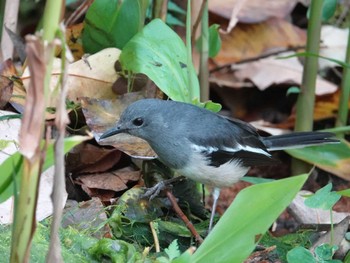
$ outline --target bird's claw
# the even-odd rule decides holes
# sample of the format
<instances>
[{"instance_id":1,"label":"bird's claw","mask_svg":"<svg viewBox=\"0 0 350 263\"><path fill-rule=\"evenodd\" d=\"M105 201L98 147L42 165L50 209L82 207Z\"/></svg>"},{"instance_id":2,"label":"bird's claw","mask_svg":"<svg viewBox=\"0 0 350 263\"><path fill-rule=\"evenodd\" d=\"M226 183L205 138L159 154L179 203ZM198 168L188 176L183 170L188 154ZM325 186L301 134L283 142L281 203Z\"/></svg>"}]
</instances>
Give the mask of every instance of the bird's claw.
<instances>
[{"instance_id":1,"label":"bird's claw","mask_svg":"<svg viewBox=\"0 0 350 263\"><path fill-rule=\"evenodd\" d=\"M143 198L149 198L149 200L151 200L155 198L155 197L159 195L159 193L167 187L165 182L163 181L162 181L151 187L146 189L146 192L140 197Z\"/></svg>"}]
</instances>

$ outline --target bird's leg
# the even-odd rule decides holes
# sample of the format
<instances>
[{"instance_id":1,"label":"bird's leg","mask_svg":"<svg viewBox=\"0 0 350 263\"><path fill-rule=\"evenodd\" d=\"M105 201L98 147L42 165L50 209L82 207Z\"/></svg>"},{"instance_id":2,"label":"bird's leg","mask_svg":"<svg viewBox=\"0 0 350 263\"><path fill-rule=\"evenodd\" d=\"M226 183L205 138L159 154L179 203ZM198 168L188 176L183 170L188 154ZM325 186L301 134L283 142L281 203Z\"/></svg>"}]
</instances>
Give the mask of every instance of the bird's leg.
<instances>
[{"instance_id":1,"label":"bird's leg","mask_svg":"<svg viewBox=\"0 0 350 263\"><path fill-rule=\"evenodd\" d=\"M208 232L210 233L211 229L212 231L214 217L215 215L217 204L218 199L220 195L220 190L222 189L215 187L213 190L212 195L213 199L213 203L210 219L209 225L209 229Z\"/></svg>"},{"instance_id":2,"label":"bird's leg","mask_svg":"<svg viewBox=\"0 0 350 263\"><path fill-rule=\"evenodd\" d=\"M164 180L160 182L149 188L148 187L146 191L142 196L142 198L150 197L148 198L151 200L154 198L163 190L168 186L173 183L185 179L185 177L183 176L179 176L166 180Z\"/></svg>"}]
</instances>

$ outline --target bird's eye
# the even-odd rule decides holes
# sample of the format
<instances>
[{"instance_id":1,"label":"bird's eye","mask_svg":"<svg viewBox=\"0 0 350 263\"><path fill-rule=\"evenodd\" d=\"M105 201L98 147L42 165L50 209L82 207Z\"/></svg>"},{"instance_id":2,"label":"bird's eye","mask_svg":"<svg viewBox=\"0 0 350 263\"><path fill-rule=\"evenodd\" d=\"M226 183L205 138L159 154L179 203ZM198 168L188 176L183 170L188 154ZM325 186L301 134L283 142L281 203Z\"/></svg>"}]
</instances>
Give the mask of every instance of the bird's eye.
<instances>
[{"instance_id":1,"label":"bird's eye","mask_svg":"<svg viewBox=\"0 0 350 263\"><path fill-rule=\"evenodd\" d=\"M137 118L133 120L132 123L136 126L141 126L143 123L143 119L141 118Z\"/></svg>"}]
</instances>

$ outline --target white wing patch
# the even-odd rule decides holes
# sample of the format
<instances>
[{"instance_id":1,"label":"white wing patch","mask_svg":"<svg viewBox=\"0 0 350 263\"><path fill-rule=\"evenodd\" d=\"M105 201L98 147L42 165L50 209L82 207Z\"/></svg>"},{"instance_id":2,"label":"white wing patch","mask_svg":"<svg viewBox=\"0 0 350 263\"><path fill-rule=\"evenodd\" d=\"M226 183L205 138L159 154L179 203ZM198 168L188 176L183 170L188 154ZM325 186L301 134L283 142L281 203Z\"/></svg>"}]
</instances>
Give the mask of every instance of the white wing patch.
<instances>
[{"instance_id":1,"label":"white wing patch","mask_svg":"<svg viewBox=\"0 0 350 263\"><path fill-rule=\"evenodd\" d=\"M244 146L240 144L237 144L237 147L233 148L229 147L222 147L221 150L234 153L243 150L248 152L252 152L265 155L266 156L271 157L271 154L263 149L259 148L255 148L250 146ZM219 148L217 147L210 146L206 147L207 146L202 146L194 144L191 144L191 148L196 152L198 153L203 152L210 154L211 153L219 150Z\"/></svg>"}]
</instances>

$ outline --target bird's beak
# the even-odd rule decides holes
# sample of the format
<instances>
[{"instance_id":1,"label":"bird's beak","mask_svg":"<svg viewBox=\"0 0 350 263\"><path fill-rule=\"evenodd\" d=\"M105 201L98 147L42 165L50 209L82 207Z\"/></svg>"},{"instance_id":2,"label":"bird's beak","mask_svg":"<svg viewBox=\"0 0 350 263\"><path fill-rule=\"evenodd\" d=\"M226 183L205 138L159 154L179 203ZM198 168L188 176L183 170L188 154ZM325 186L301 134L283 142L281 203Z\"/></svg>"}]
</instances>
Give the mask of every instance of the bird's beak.
<instances>
[{"instance_id":1,"label":"bird's beak","mask_svg":"<svg viewBox=\"0 0 350 263\"><path fill-rule=\"evenodd\" d=\"M120 125L116 125L116 126L108 130L100 136L99 140L107 138L120 133L124 132L124 128L123 130Z\"/></svg>"}]
</instances>

